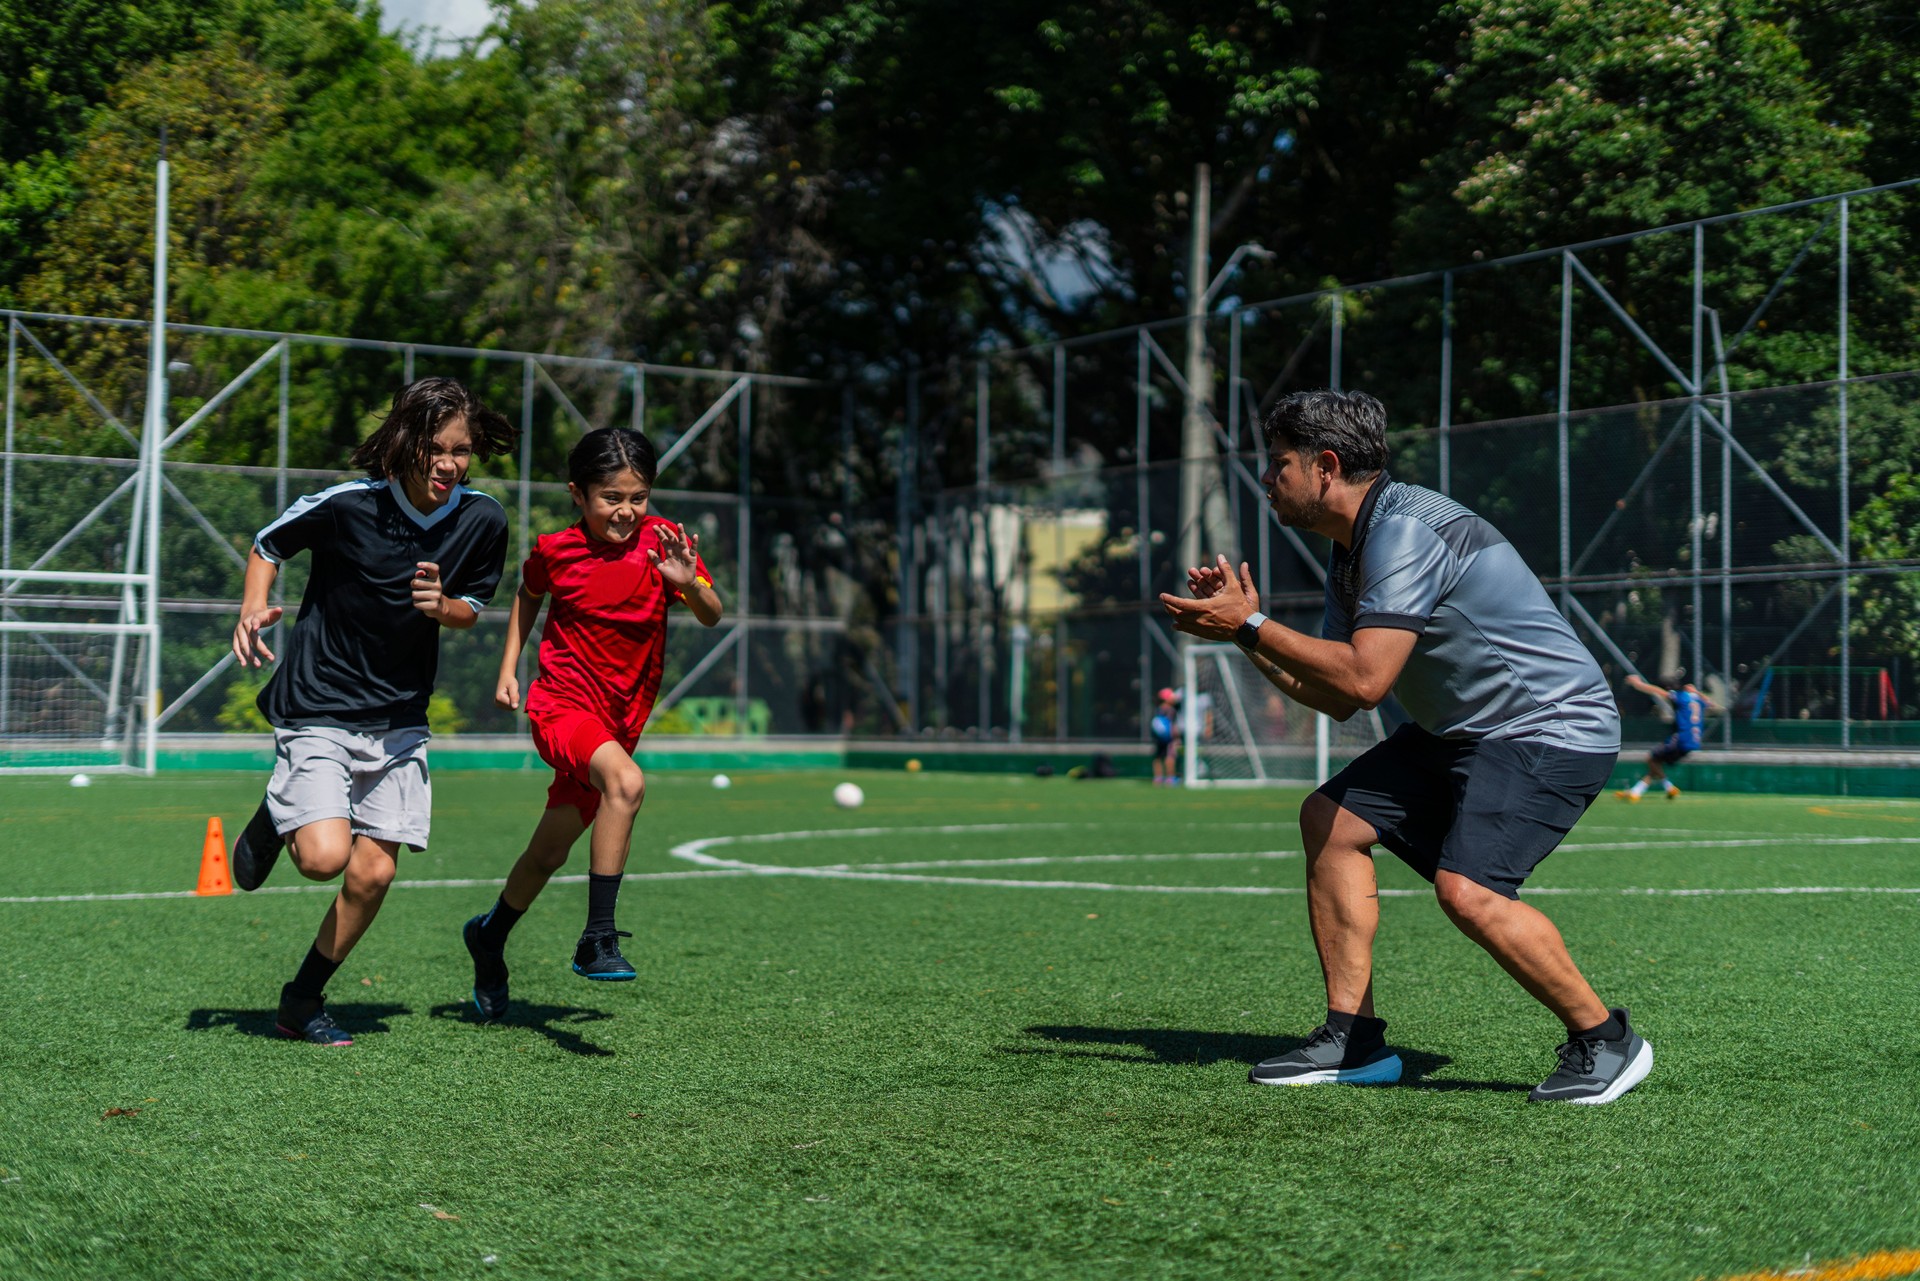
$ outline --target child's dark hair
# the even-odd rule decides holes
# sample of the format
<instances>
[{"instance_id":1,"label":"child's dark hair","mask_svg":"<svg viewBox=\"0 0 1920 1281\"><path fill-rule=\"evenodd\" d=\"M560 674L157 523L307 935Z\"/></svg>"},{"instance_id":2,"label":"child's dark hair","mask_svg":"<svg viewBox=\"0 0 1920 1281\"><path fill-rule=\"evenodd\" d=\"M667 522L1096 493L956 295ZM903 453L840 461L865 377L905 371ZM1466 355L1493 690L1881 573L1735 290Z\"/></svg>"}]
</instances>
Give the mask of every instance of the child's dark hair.
<instances>
[{"instance_id":1,"label":"child's dark hair","mask_svg":"<svg viewBox=\"0 0 1920 1281\"><path fill-rule=\"evenodd\" d=\"M643 433L629 428L607 427L588 432L572 449L568 458L568 480L583 493L594 483L603 482L625 470L632 470L641 477L650 490L654 484L658 468L655 448Z\"/></svg>"},{"instance_id":2,"label":"child's dark hair","mask_svg":"<svg viewBox=\"0 0 1920 1281\"><path fill-rule=\"evenodd\" d=\"M401 387L381 425L352 452L351 463L376 479L401 479L423 470L434 436L450 421L465 418L471 435L474 455L484 459L512 452L519 433L504 416L484 405L472 391L455 379L429 376Z\"/></svg>"}]
</instances>

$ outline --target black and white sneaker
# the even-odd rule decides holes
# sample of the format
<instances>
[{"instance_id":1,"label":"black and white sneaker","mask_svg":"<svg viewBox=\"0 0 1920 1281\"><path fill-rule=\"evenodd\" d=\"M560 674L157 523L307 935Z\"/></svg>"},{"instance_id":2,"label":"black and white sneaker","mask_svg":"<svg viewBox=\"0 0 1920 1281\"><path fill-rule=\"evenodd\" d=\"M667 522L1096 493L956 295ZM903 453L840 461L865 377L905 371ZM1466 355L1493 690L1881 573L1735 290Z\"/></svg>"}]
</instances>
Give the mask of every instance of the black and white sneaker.
<instances>
[{"instance_id":1,"label":"black and white sneaker","mask_svg":"<svg viewBox=\"0 0 1920 1281\"><path fill-rule=\"evenodd\" d=\"M1292 1052L1260 1062L1250 1071L1249 1080L1257 1084L1296 1086L1331 1083L1354 1084L1391 1084L1399 1081L1403 1069L1401 1059L1387 1048L1384 1041L1385 1022L1380 1019L1356 1019L1351 1031L1343 1033L1324 1023L1313 1031L1302 1046Z\"/></svg>"},{"instance_id":2,"label":"black and white sneaker","mask_svg":"<svg viewBox=\"0 0 1920 1281\"><path fill-rule=\"evenodd\" d=\"M508 973L503 951L489 948L481 937L481 928L488 914L484 913L470 919L464 926L463 937L474 964L473 1002L482 1019L489 1022L499 1019L506 1011L508 1003Z\"/></svg>"},{"instance_id":3,"label":"black and white sneaker","mask_svg":"<svg viewBox=\"0 0 1920 1281\"><path fill-rule=\"evenodd\" d=\"M324 999L295 997L284 990L276 1019L276 1032L281 1037L329 1047L347 1047L353 1044L353 1038L337 1025L324 1008Z\"/></svg>"},{"instance_id":4,"label":"black and white sneaker","mask_svg":"<svg viewBox=\"0 0 1920 1281\"><path fill-rule=\"evenodd\" d=\"M637 977L636 971L620 952L618 939L633 936L625 931L603 930L584 933L578 942L572 968L575 973L592 980L603 981L630 981Z\"/></svg>"},{"instance_id":5,"label":"black and white sneaker","mask_svg":"<svg viewBox=\"0 0 1920 1281\"><path fill-rule=\"evenodd\" d=\"M1529 1094L1530 1101L1555 1101L1591 1105L1606 1104L1622 1096L1649 1075L1653 1060L1652 1047L1630 1028L1626 1008L1614 1008L1609 1012L1618 1020L1624 1035L1617 1039L1571 1037L1558 1047L1559 1065L1547 1079Z\"/></svg>"},{"instance_id":6,"label":"black and white sneaker","mask_svg":"<svg viewBox=\"0 0 1920 1281\"><path fill-rule=\"evenodd\" d=\"M254 815L236 841L230 862L235 886L244 891L254 891L262 884L274 866L284 846L284 841L274 827L267 802L263 800Z\"/></svg>"}]
</instances>

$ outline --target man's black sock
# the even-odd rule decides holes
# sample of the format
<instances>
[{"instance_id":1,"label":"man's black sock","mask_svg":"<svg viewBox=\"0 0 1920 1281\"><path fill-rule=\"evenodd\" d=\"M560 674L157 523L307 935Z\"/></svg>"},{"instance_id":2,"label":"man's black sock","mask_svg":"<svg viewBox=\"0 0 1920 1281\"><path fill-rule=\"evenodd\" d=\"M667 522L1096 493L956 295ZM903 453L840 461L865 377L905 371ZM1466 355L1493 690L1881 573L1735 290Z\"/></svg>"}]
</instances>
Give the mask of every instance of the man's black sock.
<instances>
[{"instance_id":1,"label":"man's black sock","mask_svg":"<svg viewBox=\"0 0 1920 1281\"><path fill-rule=\"evenodd\" d=\"M588 933L611 931L615 928L615 907L622 878L621 874L603 875L589 872L589 909L586 929Z\"/></svg>"},{"instance_id":2,"label":"man's black sock","mask_svg":"<svg viewBox=\"0 0 1920 1281\"><path fill-rule=\"evenodd\" d=\"M524 914L524 910L511 908L501 895L482 921L477 931L481 942L490 949L497 951L503 948L511 930Z\"/></svg>"},{"instance_id":3,"label":"man's black sock","mask_svg":"<svg viewBox=\"0 0 1920 1281\"><path fill-rule=\"evenodd\" d=\"M340 962L325 957L315 944L311 946L295 977L286 987L286 995L314 1001L322 999L325 985L339 968Z\"/></svg>"},{"instance_id":4,"label":"man's black sock","mask_svg":"<svg viewBox=\"0 0 1920 1281\"><path fill-rule=\"evenodd\" d=\"M1327 1013L1326 1024L1331 1030L1348 1036L1357 1029L1364 1033L1370 1031L1377 1035L1384 1033L1385 1022L1380 1019L1362 1016L1356 1013L1336 1011L1330 1008Z\"/></svg>"},{"instance_id":5,"label":"man's black sock","mask_svg":"<svg viewBox=\"0 0 1920 1281\"><path fill-rule=\"evenodd\" d=\"M1617 1041L1624 1037L1626 1030L1618 1016L1610 1012L1606 1021L1592 1028L1570 1033L1570 1040L1600 1040Z\"/></svg>"}]
</instances>

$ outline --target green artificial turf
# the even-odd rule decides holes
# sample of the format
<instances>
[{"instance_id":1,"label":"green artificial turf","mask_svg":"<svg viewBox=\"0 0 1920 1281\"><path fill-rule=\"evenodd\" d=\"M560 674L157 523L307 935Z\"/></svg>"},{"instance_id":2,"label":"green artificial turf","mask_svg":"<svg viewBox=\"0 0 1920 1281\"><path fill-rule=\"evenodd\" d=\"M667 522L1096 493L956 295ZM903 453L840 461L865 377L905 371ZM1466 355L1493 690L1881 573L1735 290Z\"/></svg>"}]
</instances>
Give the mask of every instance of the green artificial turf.
<instances>
[{"instance_id":1,"label":"green artificial turf","mask_svg":"<svg viewBox=\"0 0 1920 1281\"><path fill-rule=\"evenodd\" d=\"M1920 1245L1920 894L1624 895L1621 888L1920 887L1920 804L1792 798L1603 799L1533 884L1578 892L1540 897L1604 999L1629 1005L1658 1058L1644 1086L1604 1109L1529 1105L1525 1092L1551 1069L1560 1029L1418 893L1384 900L1377 995L1410 1074L1398 1088L1259 1088L1245 1082L1248 1064L1291 1046L1319 1020L1323 997L1299 894L1160 892L1169 888L1298 889L1296 848L1296 791L1159 791L1140 783L862 773L866 807L836 811L828 775L745 775L724 793L686 774L654 777L629 872L697 871L669 848L705 838L814 831L814 837L708 844L708 857L794 867L963 861L910 875L1159 888L1142 890L755 875L630 881L620 906L639 983L587 984L566 966L585 911L581 884L556 885L523 920L511 943L514 1007L504 1026L473 1021L460 928L496 891L419 882L503 876L543 803L540 774L443 774L431 851L407 859L381 917L330 987L331 1008L358 1043L335 1051L272 1039L272 1008L328 902L283 865L260 895L0 903L0 1277L1381 1277L1707 1278ZM207 814L237 831L259 796L256 775L105 778L83 791L54 778L0 778L0 897L191 890ZM1383 855L1382 887L1420 892L1423 883Z\"/></svg>"}]
</instances>

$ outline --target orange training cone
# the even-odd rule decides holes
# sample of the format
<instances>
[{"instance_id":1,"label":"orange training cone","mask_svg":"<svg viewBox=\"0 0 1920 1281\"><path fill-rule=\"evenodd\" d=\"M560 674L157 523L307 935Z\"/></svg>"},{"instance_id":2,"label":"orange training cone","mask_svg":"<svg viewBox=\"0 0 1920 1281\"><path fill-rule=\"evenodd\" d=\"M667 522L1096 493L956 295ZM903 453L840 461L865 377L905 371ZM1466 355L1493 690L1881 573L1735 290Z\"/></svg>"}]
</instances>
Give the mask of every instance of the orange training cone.
<instances>
[{"instance_id":1,"label":"orange training cone","mask_svg":"<svg viewBox=\"0 0 1920 1281\"><path fill-rule=\"evenodd\" d=\"M220 817L214 816L208 819L196 893L202 896L231 895L233 890L222 823Z\"/></svg>"}]
</instances>

